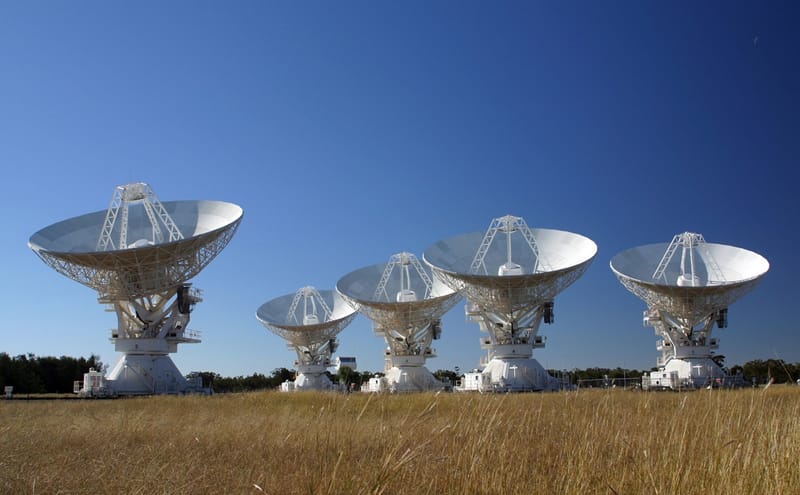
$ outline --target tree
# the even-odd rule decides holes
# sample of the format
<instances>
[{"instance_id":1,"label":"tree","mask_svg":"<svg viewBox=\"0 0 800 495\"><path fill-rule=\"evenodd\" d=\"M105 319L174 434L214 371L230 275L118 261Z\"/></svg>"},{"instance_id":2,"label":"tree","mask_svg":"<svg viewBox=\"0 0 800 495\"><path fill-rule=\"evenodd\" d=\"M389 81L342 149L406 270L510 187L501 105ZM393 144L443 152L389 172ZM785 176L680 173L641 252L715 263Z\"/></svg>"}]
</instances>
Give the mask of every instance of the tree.
<instances>
[{"instance_id":1,"label":"tree","mask_svg":"<svg viewBox=\"0 0 800 495\"><path fill-rule=\"evenodd\" d=\"M337 378L339 383L349 388L351 384L361 385L361 375L348 366L341 366L337 374Z\"/></svg>"},{"instance_id":2,"label":"tree","mask_svg":"<svg viewBox=\"0 0 800 495\"><path fill-rule=\"evenodd\" d=\"M461 378L455 371L449 370L440 369L433 373L433 374L438 380L445 383L455 384Z\"/></svg>"},{"instance_id":3,"label":"tree","mask_svg":"<svg viewBox=\"0 0 800 495\"><path fill-rule=\"evenodd\" d=\"M219 374L212 372L200 372L199 374L201 378L202 382L202 387L209 388L213 389L216 381L222 378Z\"/></svg>"},{"instance_id":4,"label":"tree","mask_svg":"<svg viewBox=\"0 0 800 495\"><path fill-rule=\"evenodd\" d=\"M295 372L286 368L282 367L273 370L271 377L271 384L272 388L280 387L281 384L286 381L291 381L295 379Z\"/></svg>"},{"instance_id":5,"label":"tree","mask_svg":"<svg viewBox=\"0 0 800 495\"><path fill-rule=\"evenodd\" d=\"M370 379L376 376L384 376L384 374L382 373L377 373L366 370L359 372L357 372L359 376L359 383L361 384L368 383Z\"/></svg>"}]
</instances>

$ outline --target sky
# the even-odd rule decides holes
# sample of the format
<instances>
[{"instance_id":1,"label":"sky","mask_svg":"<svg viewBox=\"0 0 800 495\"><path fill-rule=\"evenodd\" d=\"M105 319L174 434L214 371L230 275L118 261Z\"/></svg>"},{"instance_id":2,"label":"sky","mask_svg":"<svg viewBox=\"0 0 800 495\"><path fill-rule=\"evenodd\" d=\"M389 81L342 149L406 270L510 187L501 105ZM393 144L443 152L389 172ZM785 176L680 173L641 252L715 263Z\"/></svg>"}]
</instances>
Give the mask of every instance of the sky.
<instances>
[{"instance_id":1,"label":"sky","mask_svg":"<svg viewBox=\"0 0 800 495\"><path fill-rule=\"evenodd\" d=\"M541 328L548 345L533 354L548 369L615 367L650 369L658 357L654 332L641 324L645 304L622 287L608 267L613 255L639 245L668 241L683 231L701 232L707 241L747 248L769 259L770 272L754 291L729 308L729 327L715 332L728 365L772 357L800 363L800 335L793 306L797 303L800 128L800 7L796 2L372 1L0 2L0 190L3 202L0 352L46 356L98 356L110 366L118 359L109 338L117 318L96 302L97 293L51 270L26 246L31 234L57 221L107 208L116 185L147 181L162 201L197 199L235 202L245 210L240 228L228 247L191 283L204 291L204 301L195 307L190 327L203 333L201 344L183 345L172 356L179 369L239 376L291 367L296 355L254 318L261 303L308 285L331 290L344 274L407 250L418 255L441 238L486 230L493 218L513 213L531 226L577 232L597 242L598 254L584 276L555 299L555 323ZM443 333L428 369L475 369L482 354L477 325L467 322L460 302L443 318ZM356 356L360 370L381 371L384 344L362 314L339 335L341 355Z\"/></svg>"}]
</instances>

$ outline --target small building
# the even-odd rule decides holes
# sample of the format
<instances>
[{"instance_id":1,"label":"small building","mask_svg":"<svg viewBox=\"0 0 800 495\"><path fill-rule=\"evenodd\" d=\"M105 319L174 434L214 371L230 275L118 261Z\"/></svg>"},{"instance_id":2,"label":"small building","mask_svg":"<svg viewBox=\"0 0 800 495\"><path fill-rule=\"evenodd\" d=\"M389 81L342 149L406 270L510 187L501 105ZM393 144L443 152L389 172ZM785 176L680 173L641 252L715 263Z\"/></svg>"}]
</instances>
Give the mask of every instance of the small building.
<instances>
[{"instance_id":1,"label":"small building","mask_svg":"<svg viewBox=\"0 0 800 495\"><path fill-rule=\"evenodd\" d=\"M388 392L389 390L387 381L384 377L376 375L371 378L364 384L362 384L361 391L371 393L379 393Z\"/></svg>"}]
</instances>

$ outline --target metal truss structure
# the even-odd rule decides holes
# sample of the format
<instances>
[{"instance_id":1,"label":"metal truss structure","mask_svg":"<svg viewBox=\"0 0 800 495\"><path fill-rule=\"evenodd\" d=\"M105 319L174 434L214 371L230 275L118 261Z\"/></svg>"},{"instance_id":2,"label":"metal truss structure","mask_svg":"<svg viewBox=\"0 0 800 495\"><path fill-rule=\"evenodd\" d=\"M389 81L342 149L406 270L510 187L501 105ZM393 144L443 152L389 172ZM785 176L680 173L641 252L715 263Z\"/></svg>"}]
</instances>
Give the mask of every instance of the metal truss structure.
<instances>
[{"instance_id":1,"label":"metal truss structure","mask_svg":"<svg viewBox=\"0 0 800 495\"><path fill-rule=\"evenodd\" d=\"M302 321L303 326L319 322L319 317L316 308L318 303L323 310L323 321L328 321L331 316L331 311L328 305L315 288L311 286L307 286L297 291L288 311L287 318L287 322L294 322L298 324ZM301 300L303 301L303 315L302 319L298 321L296 311Z\"/></svg>"},{"instance_id":2,"label":"metal truss structure","mask_svg":"<svg viewBox=\"0 0 800 495\"><path fill-rule=\"evenodd\" d=\"M164 237L162 233L162 226L166 229L169 235L167 243L183 239L183 235L148 184L144 183L133 183L116 187L106 215L102 230L97 243L97 251L104 251L128 248L128 233L129 207L137 204L141 205L151 225L152 236L150 240L146 240L149 245L164 243ZM113 236L117 219L121 211L121 220L118 229L118 242L114 243Z\"/></svg>"},{"instance_id":3,"label":"metal truss structure","mask_svg":"<svg viewBox=\"0 0 800 495\"><path fill-rule=\"evenodd\" d=\"M36 254L48 265L58 272L82 284L97 290L101 302L130 299L174 289L198 274L225 248L235 234L239 224L238 220L236 223L198 236L171 243L124 250L78 253L35 250Z\"/></svg>"},{"instance_id":4,"label":"metal truss structure","mask_svg":"<svg viewBox=\"0 0 800 495\"><path fill-rule=\"evenodd\" d=\"M506 233L507 263L501 266L509 270L513 268L519 270L520 266L512 262L512 248L511 235L517 231L522 235L535 258L535 262L532 273L551 270L551 266L544 258L537 245L536 239L523 218L509 215L493 219L481 242L471 264L470 273L487 275L488 271L485 265L485 258L498 233Z\"/></svg>"},{"instance_id":5,"label":"metal truss structure","mask_svg":"<svg viewBox=\"0 0 800 495\"><path fill-rule=\"evenodd\" d=\"M401 298L406 297L418 297L411 290L411 275L410 268L413 267L417 275L422 281L425 287L425 292L422 299L428 299L432 286L432 281L419 262L415 255L407 252L403 252L391 256L389 261L386 266L373 296L374 300L378 301L383 297L387 301L391 300L386 290L387 284L395 268L398 268L400 276L400 283L401 289L397 296Z\"/></svg>"},{"instance_id":6,"label":"metal truss structure","mask_svg":"<svg viewBox=\"0 0 800 495\"><path fill-rule=\"evenodd\" d=\"M678 248L682 248L681 263L681 275L678 279L692 286L700 285L700 280L696 272L695 259L694 255L696 250L703 250L703 259L710 273L709 283L724 284L726 280L722 271L711 253L705 248L706 241L701 234L686 232L675 235L660 261L652 277L655 281L661 279L665 282L669 283L666 279L666 269ZM686 270L686 263L687 253L689 259L690 269Z\"/></svg>"},{"instance_id":7,"label":"metal truss structure","mask_svg":"<svg viewBox=\"0 0 800 495\"><path fill-rule=\"evenodd\" d=\"M689 287L670 286L645 283L641 281L629 278L617 273L620 283L628 290L646 303L649 309L665 316L675 328L681 328L683 333L691 335L693 327L704 322L710 316L724 309L754 289L759 280L752 280L724 285Z\"/></svg>"}]
</instances>

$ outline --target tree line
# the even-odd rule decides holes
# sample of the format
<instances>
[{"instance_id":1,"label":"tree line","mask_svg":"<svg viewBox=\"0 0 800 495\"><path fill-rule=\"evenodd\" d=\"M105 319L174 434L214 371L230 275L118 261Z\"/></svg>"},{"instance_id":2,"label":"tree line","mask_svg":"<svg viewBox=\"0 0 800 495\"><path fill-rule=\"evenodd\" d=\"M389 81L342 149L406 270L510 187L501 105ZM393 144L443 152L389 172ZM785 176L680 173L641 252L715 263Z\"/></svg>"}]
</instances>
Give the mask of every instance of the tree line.
<instances>
[{"instance_id":1,"label":"tree line","mask_svg":"<svg viewBox=\"0 0 800 495\"><path fill-rule=\"evenodd\" d=\"M224 377L214 372L201 372L203 387L211 389L216 393L230 393L251 391L278 388L284 381L293 379L294 372L285 368L276 368L269 376L259 373L255 373L248 376Z\"/></svg>"},{"instance_id":2,"label":"tree line","mask_svg":"<svg viewBox=\"0 0 800 495\"><path fill-rule=\"evenodd\" d=\"M98 370L102 369L103 365L98 356L92 355L88 358L76 358L65 356L57 357L38 357L32 354L22 355L11 357L5 353L0 353L0 387L12 386L15 393L35 394L40 393L73 393L74 381L83 381L83 374L93 368Z\"/></svg>"},{"instance_id":3,"label":"tree line","mask_svg":"<svg viewBox=\"0 0 800 495\"><path fill-rule=\"evenodd\" d=\"M742 365L733 365L728 371L730 375L742 374L745 380L751 381L754 377L757 383L761 384L766 383L771 379L775 383L785 383L794 382L800 378L800 363L787 363L780 359L770 359L766 360L756 360L750 361Z\"/></svg>"},{"instance_id":4,"label":"tree line","mask_svg":"<svg viewBox=\"0 0 800 495\"><path fill-rule=\"evenodd\" d=\"M13 386L15 393L72 393L74 382L83 380L83 375L91 368L102 371L103 365L98 356L76 358L65 356L57 357L40 357L30 354L12 357L5 353L0 353L0 387ZM257 373L247 376L224 377L214 372L201 372L203 385L218 393L241 392L279 388L282 382L295 379L295 372L286 368L275 368L270 375ZM775 383L791 383L800 378L800 363L788 363L780 359L752 360L742 365L736 365L724 369L730 375L741 374L746 381L761 384L771 381ZM647 372L633 369L595 367L586 369L560 370L548 370L551 375L557 377L566 372L572 384L587 380L620 379L635 379ZM357 387L367 382L370 378L382 374L369 371L356 371L343 366L336 375L327 373L332 382L348 387L352 384ZM433 373L439 380L455 384L462 375L456 371L440 369ZM719 364L723 364L724 356L717 356Z\"/></svg>"},{"instance_id":5,"label":"tree line","mask_svg":"<svg viewBox=\"0 0 800 495\"><path fill-rule=\"evenodd\" d=\"M200 372L203 382L203 386L211 389L216 393L242 392L278 388L284 381L293 381L296 377L295 371L285 368L277 368L268 376L258 373L248 376L225 377L213 372ZM359 386L377 374L369 371L359 372L343 366L336 375L326 371L326 374L332 383L338 383L348 388L352 384Z\"/></svg>"}]
</instances>

